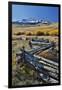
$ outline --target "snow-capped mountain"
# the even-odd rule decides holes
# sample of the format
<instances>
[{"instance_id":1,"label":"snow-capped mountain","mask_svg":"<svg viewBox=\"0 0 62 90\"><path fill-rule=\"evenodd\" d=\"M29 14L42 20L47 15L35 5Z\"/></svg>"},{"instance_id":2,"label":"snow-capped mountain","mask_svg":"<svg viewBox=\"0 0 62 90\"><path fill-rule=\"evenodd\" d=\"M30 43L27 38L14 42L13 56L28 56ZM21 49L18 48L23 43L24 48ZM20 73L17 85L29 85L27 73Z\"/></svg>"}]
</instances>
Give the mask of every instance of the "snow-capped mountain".
<instances>
[{"instance_id":1,"label":"snow-capped mountain","mask_svg":"<svg viewBox=\"0 0 62 90\"><path fill-rule=\"evenodd\" d=\"M30 19L24 19L20 20L11 22L13 23L16 24L14 23L21 24L40 24L38 23L45 24L50 24L51 22L46 20L42 20Z\"/></svg>"}]
</instances>

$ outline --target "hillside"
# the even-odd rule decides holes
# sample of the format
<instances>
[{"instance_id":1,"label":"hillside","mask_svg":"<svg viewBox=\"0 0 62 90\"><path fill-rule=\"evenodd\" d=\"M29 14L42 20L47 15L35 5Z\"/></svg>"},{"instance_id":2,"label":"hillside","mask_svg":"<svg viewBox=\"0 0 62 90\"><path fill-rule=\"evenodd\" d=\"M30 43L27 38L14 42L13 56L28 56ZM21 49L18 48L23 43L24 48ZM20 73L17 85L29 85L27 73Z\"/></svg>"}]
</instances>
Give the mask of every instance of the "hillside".
<instances>
[{"instance_id":1,"label":"hillside","mask_svg":"<svg viewBox=\"0 0 62 90\"><path fill-rule=\"evenodd\" d=\"M30 33L31 35L35 35L39 32L49 35L58 35L58 23L52 23L54 24L46 25L44 24L31 26L27 27L29 26L22 26L14 24L12 26L12 34L13 36L17 34L17 33L21 33L27 35Z\"/></svg>"}]
</instances>

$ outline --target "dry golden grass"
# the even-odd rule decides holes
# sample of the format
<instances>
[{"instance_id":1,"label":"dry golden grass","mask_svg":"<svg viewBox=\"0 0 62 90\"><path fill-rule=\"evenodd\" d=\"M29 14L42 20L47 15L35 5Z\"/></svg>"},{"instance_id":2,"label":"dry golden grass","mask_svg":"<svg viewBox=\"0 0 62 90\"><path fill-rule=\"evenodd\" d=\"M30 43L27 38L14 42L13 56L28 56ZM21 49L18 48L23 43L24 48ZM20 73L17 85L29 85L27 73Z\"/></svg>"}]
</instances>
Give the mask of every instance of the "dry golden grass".
<instances>
[{"instance_id":1,"label":"dry golden grass","mask_svg":"<svg viewBox=\"0 0 62 90\"><path fill-rule=\"evenodd\" d=\"M12 28L12 33L13 37L15 33L16 35L18 32L25 33L23 34L28 35L30 32L32 35L36 35L38 31L45 33L44 34L48 33L50 35L54 35L54 34L58 35L58 23L54 23L50 25L46 25L34 26L29 27L27 26L22 26L24 27L13 25Z\"/></svg>"},{"instance_id":2,"label":"dry golden grass","mask_svg":"<svg viewBox=\"0 0 62 90\"><path fill-rule=\"evenodd\" d=\"M33 38L38 37L39 39L43 38L44 39L48 39L49 41L53 41L57 43L58 43L58 36L45 36L47 35L43 36L45 35L41 36L38 36L34 35L35 34L40 31L41 32L45 33L54 34L55 33L56 34L57 33L58 35L58 24L56 23L54 24L49 25L37 26L27 27L23 26L25 27L19 26L15 26L17 25L12 26L12 36L14 39L12 41L12 73L13 71L12 76L13 76L15 77L12 77L12 85L26 85L30 84L30 85L34 82L35 85L36 81L38 85L40 83L41 84L43 83L35 80L34 81L34 77L36 77L37 73L35 71L24 65L24 66L20 68L18 69L17 69L17 60L16 53L20 52L20 47L21 49L23 45L27 51L32 49L29 47L29 41L24 39L25 38ZM53 61L53 56L55 61L56 58L54 57L56 56L49 53L46 51L39 54L39 55L44 57L48 59L52 59ZM16 71L15 73L16 69L19 71L19 69L20 69L20 73L22 74L19 74L19 75L22 80L23 81L19 80L17 77L16 78L13 73L17 74L16 73ZM24 35L20 35L20 32L24 32L25 34ZM33 34L33 35L33 36L29 35L30 36L26 35L30 33ZM17 38L21 38L22 36L22 40L17 40ZM33 77L33 73L34 71L34 75ZM28 79L27 77L28 75ZM22 63L21 64L22 66ZM26 79L23 79L24 78Z\"/></svg>"}]
</instances>

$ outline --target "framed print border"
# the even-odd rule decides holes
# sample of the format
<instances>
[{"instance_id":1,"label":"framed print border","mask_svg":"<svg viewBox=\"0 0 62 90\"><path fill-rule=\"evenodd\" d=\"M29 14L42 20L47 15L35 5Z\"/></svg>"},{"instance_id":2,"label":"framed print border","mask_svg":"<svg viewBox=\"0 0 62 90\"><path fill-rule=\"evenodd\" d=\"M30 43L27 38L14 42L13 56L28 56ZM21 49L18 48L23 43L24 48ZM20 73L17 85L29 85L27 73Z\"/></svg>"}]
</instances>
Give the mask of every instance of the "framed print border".
<instances>
[{"instance_id":1,"label":"framed print border","mask_svg":"<svg viewBox=\"0 0 62 90\"><path fill-rule=\"evenodd\" d=\"M61 81L60 80L61 76L60 75L60 70L61 72L60 65L61 61L60 60L61 56L60 55L60 48L61 48L60 44L61 40L60 42L61 35L60 28L61 27L60 24L60 16L61 18L60 13L61 6L58 4L50 4L46 3L48 4L42 3L36 3L22 2L13 2L9 1L8 4L8 88L15 88L28 87L32 87L45 86L51 86L60 85ZM13 3L15 5L26 5L39 6L45 6L58 7L59 11L58 15L59 13L58 17L59 15L59 67L58 65L59 71L59 83L52 83L44 84L38 85L40 84L36 85L26 85L28 86L23 85L17 86L19 85L15 86L12 86L12 7Z\"/></svg>"}]
</instances>

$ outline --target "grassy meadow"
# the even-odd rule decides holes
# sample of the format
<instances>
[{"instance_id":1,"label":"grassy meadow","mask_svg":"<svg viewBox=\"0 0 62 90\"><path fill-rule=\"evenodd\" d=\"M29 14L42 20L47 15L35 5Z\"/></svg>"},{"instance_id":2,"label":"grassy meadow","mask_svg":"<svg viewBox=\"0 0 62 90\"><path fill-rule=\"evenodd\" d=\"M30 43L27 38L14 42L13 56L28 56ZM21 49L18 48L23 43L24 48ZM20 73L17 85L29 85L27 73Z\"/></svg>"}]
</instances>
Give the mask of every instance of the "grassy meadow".
<instances>
[{"instance_id":1,"label":"grassy meadow","mask_svg":"<svg viewBox=\"0 0 62 90\"><path fill-rule=\"evenodd\" d=\"M33 26L28 26L30 27L17 25L12 25L12 84L16 86L17 85L25 85L38 84L42 84L42 80L40 81L39 82L36 78L37 73L32 69L31 68L29 69L26 65L26 64L23 65L22 61L21 64L21 69L19 65L17 68L17 63L16 60L17 62L16 53L19 52L20 52L20 48L22 48L24 46L26 50L31 50L31 47L30 49L28 42L30 41L25 39L28 38L37 38L41 39L42 38L50 40L48 41L52 41L56 42L57 46L56 45L56 49L58 49L58 33L59 35L58 31L59 33L58 27L58 23L54 23L50 25L39 25L35 26L37 25ZM18 77L18 73L17 75L16 70L18 68L20 72L19 71L20 76L19 74L20 77ZM40 55L43 55L44 57L44 52ZM46 52L45 53L46 55Z\"/></svg>"}]
</instances>

